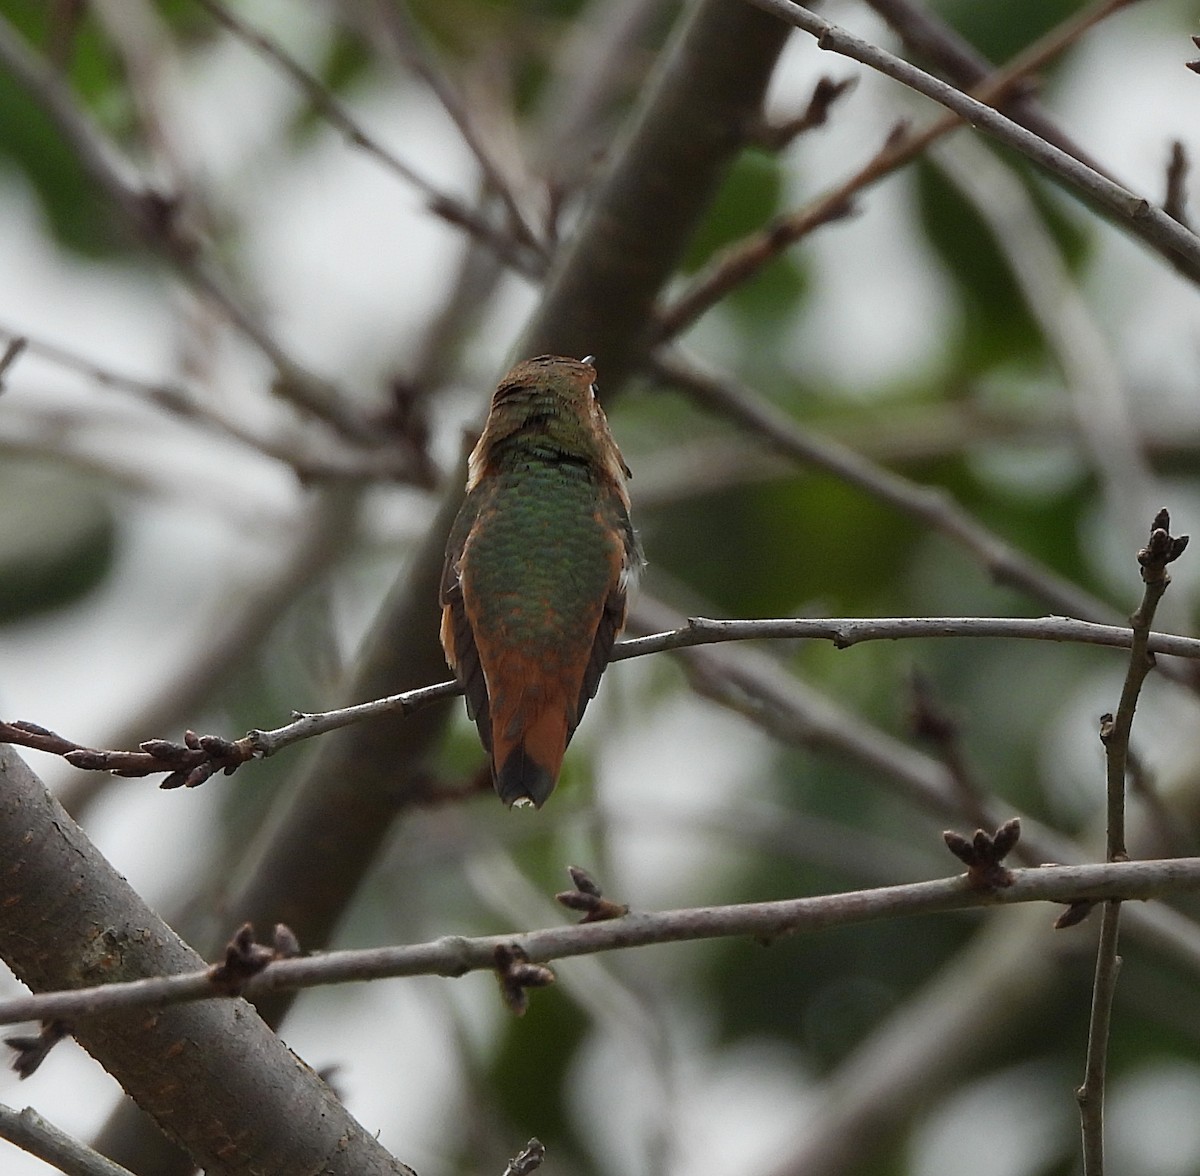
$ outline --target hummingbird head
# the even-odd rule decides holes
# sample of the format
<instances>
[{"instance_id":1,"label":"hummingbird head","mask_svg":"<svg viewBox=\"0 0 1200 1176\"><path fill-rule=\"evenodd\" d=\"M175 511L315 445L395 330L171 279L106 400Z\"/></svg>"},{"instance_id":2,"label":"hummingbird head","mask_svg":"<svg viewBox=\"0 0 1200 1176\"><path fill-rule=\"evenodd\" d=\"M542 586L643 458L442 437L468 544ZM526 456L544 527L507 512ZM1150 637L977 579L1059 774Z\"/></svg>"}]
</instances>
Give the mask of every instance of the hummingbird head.
<instances>
[{"instance_id":1,"label":"hummingbird head","mask_svg":"<svg viewBox=\"0 0 1200 1176\"><path fill-rule=\"evenodd\" d=\"M470 458L468 489L472 489L491 469L512 462L534 460L584 462L622 487L629 474L616 445L596 393L596 370L590 356L582 360L545 354L516 364L504 377L493 396L486 426Z\"/></svg>"}]
</instances>

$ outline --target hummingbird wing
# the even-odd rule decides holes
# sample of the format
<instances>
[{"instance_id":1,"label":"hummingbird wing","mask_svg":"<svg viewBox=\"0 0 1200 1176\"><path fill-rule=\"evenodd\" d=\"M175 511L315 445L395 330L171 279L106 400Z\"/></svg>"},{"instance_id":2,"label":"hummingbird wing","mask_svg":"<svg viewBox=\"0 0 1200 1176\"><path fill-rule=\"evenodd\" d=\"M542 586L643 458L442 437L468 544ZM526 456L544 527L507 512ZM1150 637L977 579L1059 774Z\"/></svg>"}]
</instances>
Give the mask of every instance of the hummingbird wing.
<instances>
[{"instance_id":1,"label":"hummingbird wing","mask_svg":"<svg viewBox=\"0 0 1200 1176\"><path fill-rule=\"evenodd\" d=\"M612 649L625 624L629 592L635 585L643 560L642 553L631 524L626 501L614 495L599 521L618 531L622 538L622 546L611 551L613 572L608 593L596 629L591 651L584 669L574 722L569 729L568 738L578 724L588 703L597 693L601 677L610 661Z\"/></svg>"},{"instance_id":2,"label":"hummingbird wing","mask_svg":"<svg viewBox=\"0 0 1200 1176\"><path fill-rule=\"evenodd\" d=\"M484 748L491 753L491 724L489 700L486 683L474 634L465 604L461 576L461 562L475 508L471 494L464 503L450 533L442 575L440 593L442 612L440 639L449 665L463 687L468 717L476 722Z\"/></svg>"}]
</instances>

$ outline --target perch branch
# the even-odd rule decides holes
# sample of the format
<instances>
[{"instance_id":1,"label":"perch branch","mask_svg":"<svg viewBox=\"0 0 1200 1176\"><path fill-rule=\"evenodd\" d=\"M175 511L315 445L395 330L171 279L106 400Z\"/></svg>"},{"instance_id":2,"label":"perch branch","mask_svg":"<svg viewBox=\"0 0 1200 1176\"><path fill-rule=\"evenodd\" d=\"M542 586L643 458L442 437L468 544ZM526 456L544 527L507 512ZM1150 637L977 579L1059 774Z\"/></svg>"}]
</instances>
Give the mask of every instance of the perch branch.
<instances>
[{"instance_id":1,"label":"perch branch","mask_svg":"<svg viewBox=\"0 0 1200 1176\"><path fill-rule=\"evenodd\" d=\"M273 729L254 729L237 740L186 731L182 743L160 738L147 739L135 752L88 748L37 724L20 720L0 723L0 741L61 756L76 768L111 772L119 776L140 777L167 772L161 788L197 787L219 771L229 775L251 760L266 758L298 742L384 715L407 716L430 704L462 693L457 682L447 681L328 711L312 713L294 712L291 722ZM840 650L865 641L944 638L992 638L1053 641L1128 649L1135 637L1130 629L1061 617L1023 618L885 618L723 620L694 617L681 628L622 641L613 650L613 661L702 645L751 640L829 640ZM1147 650L1200 660L1200 639L1146 632Z\"/></svg>"}]
</instances>

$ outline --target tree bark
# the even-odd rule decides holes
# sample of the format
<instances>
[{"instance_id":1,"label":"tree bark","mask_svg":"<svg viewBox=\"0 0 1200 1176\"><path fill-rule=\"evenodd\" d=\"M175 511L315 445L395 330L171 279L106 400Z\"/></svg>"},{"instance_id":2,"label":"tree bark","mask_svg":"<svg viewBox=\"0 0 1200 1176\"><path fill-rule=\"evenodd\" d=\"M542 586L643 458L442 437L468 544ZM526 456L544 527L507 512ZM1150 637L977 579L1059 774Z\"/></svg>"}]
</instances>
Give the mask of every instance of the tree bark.
<instances>
[{"instance_id":1,"label":"tree bark","mask_svg":"<svg viewBox=\"0 0 1200 1176\"><path fill-rule=\"evenodd\" d=\"M283 1044L245 1000L224 998L191 1005L87 1017L71 1027L76 1038L157 1123L161 1130L212 1176L336 1176L411 1176L411 1170L390 1156L348 1113L325 1083ZM205 963L145 903L101 854L10 746L0 746L0 953L16 975L35 992L194 970Z\"/></svg>"}]
</instances>

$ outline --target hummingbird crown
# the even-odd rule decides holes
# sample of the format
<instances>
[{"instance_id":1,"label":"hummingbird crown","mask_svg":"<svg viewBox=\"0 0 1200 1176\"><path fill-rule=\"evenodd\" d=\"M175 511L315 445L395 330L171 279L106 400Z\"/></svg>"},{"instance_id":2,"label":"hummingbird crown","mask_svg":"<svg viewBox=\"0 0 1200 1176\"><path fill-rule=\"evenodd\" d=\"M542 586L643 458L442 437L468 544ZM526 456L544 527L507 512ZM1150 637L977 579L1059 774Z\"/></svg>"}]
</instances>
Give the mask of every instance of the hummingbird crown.
<instances>
[{"instance_id":1,"label":"hummingbird crown","mask_svg":"<svg viewBox=\"0 0 1200 1176\"><path fill-rule=\"evenodd\" d=\"M624 480L630 475L613 438L596 393L596 371L590 361L545 355L518 363L495 390L486 426L470 457L467 490L471 491L491 466L538 461L584 463L608 478L624 494Z\"/></svg>"}]
</instances>

